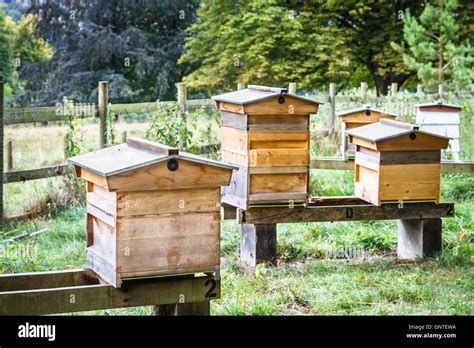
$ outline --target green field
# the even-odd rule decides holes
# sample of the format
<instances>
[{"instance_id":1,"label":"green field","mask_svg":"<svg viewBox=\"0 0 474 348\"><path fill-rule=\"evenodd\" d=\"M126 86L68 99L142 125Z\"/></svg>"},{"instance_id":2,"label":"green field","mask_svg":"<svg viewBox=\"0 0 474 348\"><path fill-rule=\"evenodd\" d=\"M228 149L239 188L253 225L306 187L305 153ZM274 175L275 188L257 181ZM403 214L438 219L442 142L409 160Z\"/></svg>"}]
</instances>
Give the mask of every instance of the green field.
<instances>
[{"instance_id":1,"label":"green field","mask_svg":"<svg viewBox=\"0 0 474 348\"><path fill-rule=\"evenodd\" d=\"M414 262L403 262L396 259L396 221L283 224L278 226L278 264L259 265L253 273L239 262L239 226L233 221L222 221L222 299L213 302L212 313L223 315L375 314L379 315L428 314L474 314L473 232L474 228L474 174L442 174L442 202L455 202L456 216L443 221L443 252L438 257ZM57 270L82 267L86 266L84 202L80 195L71 194L74 183L62 177L5 185L5 201L7 217L39 209L49 211L49 216L6 226L0 232L0 273ZM34 168L64 163L63 140L66 125L32 126L15 126L7 129L6 138L14 141L15 170ZM311 170L311 195L353 195L353 173L349 171ZM80 126L80 143L82 153L97 148L97 123L84 121ZM125 130L131 135L143 135L148 124L141 122L121 121L116 124L117 137ZM87 312L94 315L125 314L132 315L149 314L149 308L139 308ZM213 134L207 134L208 125L202 123L194 141L203 145L214 137L218 124L211 124ZM39 235L10 242L5 240L24 233L48 229ZM334 258L335 252L348 249L359 251L351 258ZM328 155L337 151L337 145L327 140L328 145L323 147ZM30 250L30 255L25 257L23 250ZM465 145L472 143L471 139L466 139Z\"/></svg>"}]
</instances>

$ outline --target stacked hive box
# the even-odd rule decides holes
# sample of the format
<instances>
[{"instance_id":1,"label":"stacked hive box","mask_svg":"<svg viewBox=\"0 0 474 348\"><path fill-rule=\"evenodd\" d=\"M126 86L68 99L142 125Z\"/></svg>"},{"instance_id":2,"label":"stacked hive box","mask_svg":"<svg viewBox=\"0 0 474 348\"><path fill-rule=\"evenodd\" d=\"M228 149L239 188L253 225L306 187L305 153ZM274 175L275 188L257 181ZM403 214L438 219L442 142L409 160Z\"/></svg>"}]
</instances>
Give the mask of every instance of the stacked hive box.
<instances>
[{"instance_id":1,"label":"stacked hive box","mask_svg":"<svg viewBox=\"0 0 474 348\"><path fill-rule=\"evenodd\" d=\"M405 201L428 201L439 202L440 186L440 150L447 147L449 138L419 130L417 126L386 119L382 119L380 122L356 128L348 131L349 140L356 145L355 162L355 195L360 198L375 205Z\"/></svg>"},{"instance_id":2,"label":"stacked hive box","mask_svg":"<svg viewBox=\"0 0 474 348\"><path fill-rule=\"evenodd\" d=\"M381 110L375 109L368 105L362 107L344 110L337 112L337 116L338 115L342 123L342 128L341 151L343 157L354 157L355 148L353 144L348 144L347 135L344 133L348 130L362 126L380 121L380 119L384 118L389 119L395 119L398 115Z\"/></svg>"},{"instance_id":3,"label":"stacked hive box","mask_svg":"<svg viewBox=\"0 0 474 348\"><path fill-rule=\"evenodd\" d=\"M281 203L286 204L303 203L307 200L310 156L309 151L310 136L309 129L309 115L317 112L320 102L287 93L285 89L256 86L249 86L249 88L213 97L216 103L217 109L221 111L222 126L221 131L221 141L222 161L240 166L239 172L234 173L230 187L223 189L222 202L244 209L254 204Z\"/></svg>"},{"instance_id":4,"label":"stacked hive box","mask_svg":"<svg viewBox=\"0 0 474 348\"><path fill-rule=\"evenodd\" d=\"M459 161L460 143L460 128L459 130L460 122L460 113L462 109L460 106L456 105L443 104L440 100L439 102L433 103L421 104L415 105L417 109L416 118L416 122L420 127L420 129L451 138L449 144L448 152L452 153L454 159Z\"/></svg>"},{"instance_id":5,"label":"stacked hive box","mask_svg":"<svg viewBox=\"0 0 474 348\"><path fill-rule=\"evenodd\" d=\"M220 263L220 187L229 184L234 167L189 154L181 153L176 149L142 139L128 138L126 143L75 157L69 159L75 166L77 176L87 180L87 250L89 266L105 281L119 288L122 280L135 277L218 271Z\"/></svg>"}]
</instances>

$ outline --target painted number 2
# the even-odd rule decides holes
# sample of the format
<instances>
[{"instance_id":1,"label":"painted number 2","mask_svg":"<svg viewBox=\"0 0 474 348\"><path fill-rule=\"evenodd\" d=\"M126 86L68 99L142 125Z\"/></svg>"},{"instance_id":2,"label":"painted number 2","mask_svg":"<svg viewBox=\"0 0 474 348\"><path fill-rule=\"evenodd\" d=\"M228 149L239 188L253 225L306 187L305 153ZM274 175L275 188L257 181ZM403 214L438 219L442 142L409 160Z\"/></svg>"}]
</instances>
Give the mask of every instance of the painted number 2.
<instances>
[{"instance_id":1,"label":"painted number 2","mask_svg":"<svg viewBox=\"0 0 474 348\"><path fill-rule=\"evenodd\" d=\"M217 297L217 293L214 292L215 289L217 285L217 283L215 279L208 279L205 283L205 285L206 287L210 285L210 287L208 291L206 292L205 297L206 299L210 298L214 298Z\"/></svg>"}]
</instances>

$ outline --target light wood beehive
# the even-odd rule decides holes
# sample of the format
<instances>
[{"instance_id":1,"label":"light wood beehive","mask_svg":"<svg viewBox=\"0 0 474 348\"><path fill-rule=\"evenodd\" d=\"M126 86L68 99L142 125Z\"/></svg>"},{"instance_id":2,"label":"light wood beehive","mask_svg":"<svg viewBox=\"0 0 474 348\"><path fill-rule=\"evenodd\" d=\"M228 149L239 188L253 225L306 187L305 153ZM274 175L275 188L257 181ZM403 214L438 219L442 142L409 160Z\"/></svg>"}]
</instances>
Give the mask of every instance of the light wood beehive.
<instances>
[{"instance_id":1,"label":"light wood beehive","mask_svg":"<svg viewBox=\"0 0 474 348\"><path fill-rule=\"evenodd\" d=\"M303 203L307 201L310 158L310 145L309 116L316 113L321 102L287 93L286 89L250 85L248 89L240 90L213 97L216 103L216 107L221 113L222 126L221 131L222 161L239 166L239 171L234 173L230 186L223 189L222 202L243 209L248 209L250 205L272 203Z\"/></svg>"},{"instance_id":2,"label":"light wood beehive","mask_svg":"<svg viewBox=\"0 0 474 348\"><path fill-rule=\"evenodd\" d=\"M419 130L417 126L382 118L379 122L353 129L347 132L350 142L356 145L355 162L355 195L360 198L375 205L405 201L430 201L439 202L440 188L440 167L441 149L445 149L448 145L449 138Z\"/></svg>"},{"instance_id":3,"label":"light wood beehive","mask_svg":"<svg viewBox=\"0 0 474 348\"><path fill-rule=\"evenodd\" d=\"M374 108L368 105L362 106L364 107L342 110L336 113L337 114L342 123L342 127L341 152L344 158L346 156L353 157L355 152L355 148L353 144L349 144L345 132L348 130L363 126L369 124L378 122L384 118L393 120L399 115Z\"/></svg>"},{"instance_id":4,"label":"light wood beehive","mask_svg":"<svg viewBox=\"0 0 474 348\"><path fill-rule=\"evenodd\" d=\"M142 139L128 138L126 143L71 158L77 175L87 181L87 252L89 266L105 281L119 288L122 280L130 278L172 274L207 272L218 272L220 263L220 194L221 186L229 185L234 167L222 163L186 153L181 153L176 149Z\"/></svg>"}]
</instances>

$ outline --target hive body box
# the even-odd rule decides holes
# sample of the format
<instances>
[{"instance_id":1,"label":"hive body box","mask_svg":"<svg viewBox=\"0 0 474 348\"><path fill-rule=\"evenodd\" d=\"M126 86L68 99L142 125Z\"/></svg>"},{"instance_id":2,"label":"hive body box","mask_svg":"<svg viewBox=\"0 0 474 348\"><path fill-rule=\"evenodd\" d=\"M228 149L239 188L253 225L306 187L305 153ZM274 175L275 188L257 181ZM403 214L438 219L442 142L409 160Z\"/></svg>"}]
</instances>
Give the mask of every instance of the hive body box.
<instances>
[{"instance_id":1,"label":"hive body box","mask_svg":"<svg viewBox=\"0 0 474 348\"><path fill-rule=\"evenodd\" d=\"M344 158L349 157L353 157L355 152L355 145L348 143L348 139L346 135L346 131L352 129L373 123L378 122L383 118L394 120L398 115L381 110L375 109L368 105L362 107L344 110L336 112L342 123L341 142L341 153Z\"/></svg>"},{"instance_id":2,"label":"hive body box","mask_svg":"<svg viewBox=\"0 0 474 348\"><path fill-rule=\"evenodd\" d=\"M222 125L221 132L222 161L239 166L239 171L234 173L230 186L222 190L222 202L244 209L253 204L282 203L303 203L307 200L310 157L310 148L309 115L317 112L320 102L286 93L286 90L261 86L249 86L249 88L213 97L221 114Z\"/></svg>"},{"instance_id":3,"label":"hive body box","mask_svg":"<svg viewBox=\"0 0 474 348\"><path fill-rule=\"evenodd\" d=\"M355 195L360 198L375 205L405 201L430 201L439 202L440 186L440 150L447 147L449 138L425 132L412 125L391 120L383 119L379 122L347 131L351 143L356 144L355 163Z\"/></svg>"},{"instance_id":4,"label":"hive body box","mask_svg":"<svg viewBox=\"0 0 474 348\"><path fill-rule=\"evenodd\" d=\"M75 166L77 176L87 180L87 252L89 266L106 282L120 288L122 279L149 276L204 272L218 272L220 263L220 188L230 182L233 167L221 163L178 151L160 144L136 138L128 138L126 143L75 157L69 159Z\"/></svg>"},{"instance_id":5,"label":"hive body box","mask_svg":"<svg viewBox=\"0 0 474 348\"><path fill-rule=\"evenodd\" d=\"M449 144L449 148L445 151L452 153L455 160L459 160L460 144L460 113L462 109L461 106L444 104L439 101L435 103L420 104L416 105L417 110L416 115L416 122L420 127L423 130L451 138Z\"/></svg>"}]
</instances>

